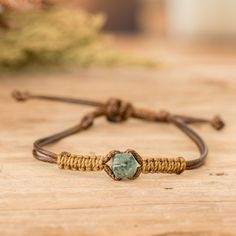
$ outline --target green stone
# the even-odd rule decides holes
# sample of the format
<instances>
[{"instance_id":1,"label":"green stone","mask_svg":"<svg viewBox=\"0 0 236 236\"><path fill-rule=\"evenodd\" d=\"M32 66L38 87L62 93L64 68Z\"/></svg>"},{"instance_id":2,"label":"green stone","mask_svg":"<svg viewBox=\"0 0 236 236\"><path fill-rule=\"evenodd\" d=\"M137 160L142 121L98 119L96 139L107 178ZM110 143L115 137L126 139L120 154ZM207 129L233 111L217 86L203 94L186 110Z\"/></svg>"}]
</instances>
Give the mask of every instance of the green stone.
<instances>
[{"instance_id":1,"label":"green stone","mask_svg":"<svg viewBox=\"0 0 236 236\"><path fill-rule=\"evenodd\" d=\"M132 154L125 152L121 153L116 153L112 159L112 169L115 176L120 179L125 179L133 177L136 172L137 168L137 163L135 159Z\"/></svg>"}]
</instances>

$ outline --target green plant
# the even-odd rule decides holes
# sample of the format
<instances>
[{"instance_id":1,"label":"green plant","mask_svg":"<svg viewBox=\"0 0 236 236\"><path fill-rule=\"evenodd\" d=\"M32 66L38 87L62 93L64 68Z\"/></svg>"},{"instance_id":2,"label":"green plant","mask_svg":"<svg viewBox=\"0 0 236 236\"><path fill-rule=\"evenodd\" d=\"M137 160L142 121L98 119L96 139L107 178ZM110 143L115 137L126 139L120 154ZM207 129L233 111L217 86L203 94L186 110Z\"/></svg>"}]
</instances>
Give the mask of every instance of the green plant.
<instances>
[{"instance_id":1,"label":"green plant","mask_svg":"<svg viewBox=\"0 0 236 236\"><path fill-rule=\"evenodd\" d=\"M46 68L51 67L66 67L70 66L79 67L85 67L93 65L107 66L116 65L131 65L154 66L157 64L150 60L136 58L121 54L114 50L107 48L104 38L100 32L105 19L102 14L92 15L86 12L75 9L66 9L51 8L47 9L41 9L24 12L11 12L1 16L11 27L0 32L0 70L6 70L15 71L38 67Z\"/></svg>"}]
</instances>

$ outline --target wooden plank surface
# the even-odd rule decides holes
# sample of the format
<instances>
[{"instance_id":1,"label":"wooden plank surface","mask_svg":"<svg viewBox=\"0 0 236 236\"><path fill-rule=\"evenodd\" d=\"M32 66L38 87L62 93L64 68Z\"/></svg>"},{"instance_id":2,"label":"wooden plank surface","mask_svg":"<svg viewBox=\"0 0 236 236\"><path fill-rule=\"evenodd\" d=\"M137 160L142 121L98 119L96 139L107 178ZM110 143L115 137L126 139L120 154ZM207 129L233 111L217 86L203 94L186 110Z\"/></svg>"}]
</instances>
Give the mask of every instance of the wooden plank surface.
<instances>
[{"instance_id":1,"label":"wooden plank surface","mask_svg":"<svg viewBox=\"0 0 236 236\"><path fill-rule=\"evenodd\" d=\"M162 68L158 70L126 69L96 69L65 74L0 76L0 108L1 112L0 133L0 235L151 235L236 235L236 229L236 122L236 71L234 62L216 62L211 63L199 62L190 63L186 66L179 64L170 68ZM16 88L47 94L52 94L94 99L104 101L110 97L120 97L142 107L151 107L158 110L164 108L172 112L209 118L217 114L222 115L227 125L224 130L217 132L207 125L196 125L192 126L205 138L210 150L206 165L198 169L184 172L181 176L158 174L143 175L135 181L115 182L103 172L93 173L85 173L59 170L57 166L37 161L32 158L31 150L34 140L76 124L85 112L92 108L65 104L35 101L20 104L13 101L10 96L11 91ZM77 153L90 153L105 154L113 149L124 150L131 147L144 156L149 155L160 156L165 155L176 156L180 155L190 159L198 155L196 147L180 132L170 125L156 124L131 120L123 124L109 124L103 119L99 119L91 130L66 139L49 148L57 152L66 150Z\"/></svg>"}]
</instances>

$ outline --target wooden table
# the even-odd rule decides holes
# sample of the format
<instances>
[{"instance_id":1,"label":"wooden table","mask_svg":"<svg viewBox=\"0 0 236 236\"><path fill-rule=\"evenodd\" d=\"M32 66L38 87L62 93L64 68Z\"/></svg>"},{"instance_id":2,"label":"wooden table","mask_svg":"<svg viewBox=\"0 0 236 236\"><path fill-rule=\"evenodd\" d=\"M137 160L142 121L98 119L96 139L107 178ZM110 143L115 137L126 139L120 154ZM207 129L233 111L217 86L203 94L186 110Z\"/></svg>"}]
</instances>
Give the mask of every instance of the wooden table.
<instances>
[{"instance_id":1,"label":"wooden table","mask_svg":"<svg viewBox=\"0 0 236 236\"><path fill-rule=\"evenodd\" d=\"M17 75L19 76L1 75L0 82L0 108L1 112L0 133L0 235L45 235L49 236L68 235L143 235L236 235L236 229L236 74L235 61L224 57L195 57L189 61L181 53L180 60L176 60L171 66L164 66L158 70L132 69L96 69L59 74ZM65 95L104 101L110 97L119 97L128 100L141 107L151 107L157 110L164 108L172 112L202 117L210 118L217 114L221 114L227 124L224 130L218 132L207 125L193 125L192 127L203 136L209 147L210 152L205 165L198 169L184 172L181 176L159 174L142 176L134 181L115 182L103 172L93 173L59 170L57 166L37 161L32 156L31 151L34 140L73 125L91 108L66 104L38 101L30 101L26 103L17 103L11 99L10 94L15 87L37 93ZM109 124L103 119L99 119L91 130L61 141L49 149L59 152L66 150L77 153L90 153L105 154L113 149L124 150L131 147L142 155L167 156L183 156L190 160L198 155L196 147L182 133L172 126L131 120L123 124Z\"/></svg>"}]
</instances>

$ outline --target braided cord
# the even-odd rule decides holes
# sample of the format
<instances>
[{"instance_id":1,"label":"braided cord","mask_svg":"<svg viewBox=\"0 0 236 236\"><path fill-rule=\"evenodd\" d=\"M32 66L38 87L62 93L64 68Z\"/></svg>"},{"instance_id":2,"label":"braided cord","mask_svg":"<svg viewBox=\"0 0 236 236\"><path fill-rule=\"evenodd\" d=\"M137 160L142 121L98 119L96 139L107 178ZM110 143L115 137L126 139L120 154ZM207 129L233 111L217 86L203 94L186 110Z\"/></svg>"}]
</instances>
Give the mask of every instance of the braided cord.
<instances>
[{"instance_id":1,"label":"braided cord","mask_svg":"<svg viewBox=\"0 0 236 236\"><path fill-rule=\"evenodd\" d=\"M103 156L99 156L93 155L95 156L85 155L79 155L71 154L67 152L63 152L58 156L57 163L60 169L65 169L81 171L100 171L104 169L104 158ZM147 173L160 173L177 174L181 174L186 168L186 162L184 158L180 157L176 158L152 158L144 159L141 167L142 171L142 173L146 174Z\"/></svg>"},{"instance_id":2,"label":"braided cord","mask_svg":"<svg viewBox=\"0 0 236 236\"><path fill-rule=\"evenodd\" d=\"M103 164L103 157L94 155L95 156L83 155L78 155L72 154L65 152L63 152L58 156L57 161L59 168L64 169L74 170L83 171L99 171L103 170L104 165Z\"/></svg>"},{"instance_id":3,"label":"braided cord","mask_svg":"<svg viewBox=\"0 0 236 236\"><path fill-rule=\"evenodd\" d=\"M176 158L151 158L145 159L143 160L142 173L146 174L147 173L160 173L177 174L181 174L186 168L186 162L184 158L180 157Z\"/></svg>"}]
</instances>

